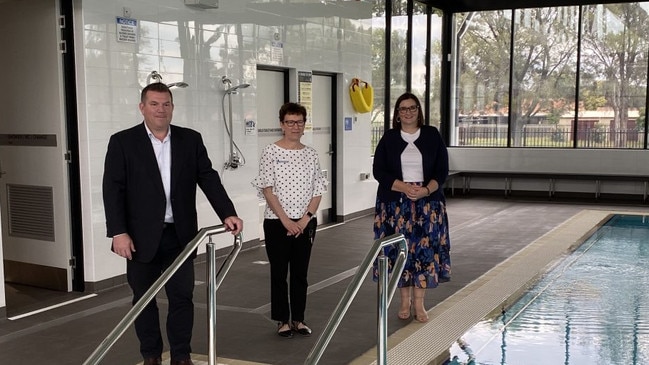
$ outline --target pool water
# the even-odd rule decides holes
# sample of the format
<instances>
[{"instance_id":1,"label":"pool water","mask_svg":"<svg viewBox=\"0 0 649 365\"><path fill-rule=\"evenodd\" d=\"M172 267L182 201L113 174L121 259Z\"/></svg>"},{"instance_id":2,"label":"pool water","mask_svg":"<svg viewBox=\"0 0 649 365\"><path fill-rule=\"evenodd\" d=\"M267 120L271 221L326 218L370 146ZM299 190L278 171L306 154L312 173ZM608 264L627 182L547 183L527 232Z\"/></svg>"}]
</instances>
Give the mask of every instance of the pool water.
<instances>
[{"instance_id":1,"label":"pool water","mask_svg":"<svg viewBox=\"0 0 649 365\"><path fill-rule=\"evenodd\" d=\"M526 292L520 299L497 318L482 321L466 333L451 349L451 364L547 365L552 364L575 365L579 364L632 365L649 364L649 216L633 215L615 215L580 246L558 263Z\"/></svg>"}]
</instances>

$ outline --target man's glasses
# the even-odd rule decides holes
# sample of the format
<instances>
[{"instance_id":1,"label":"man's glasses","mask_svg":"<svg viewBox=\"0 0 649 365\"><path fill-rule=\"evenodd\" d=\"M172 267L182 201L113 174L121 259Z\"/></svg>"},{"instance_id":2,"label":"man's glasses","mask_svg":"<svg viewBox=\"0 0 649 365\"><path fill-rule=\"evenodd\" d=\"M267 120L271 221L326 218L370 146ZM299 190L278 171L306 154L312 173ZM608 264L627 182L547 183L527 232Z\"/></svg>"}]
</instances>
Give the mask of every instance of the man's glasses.
<instances>
[{"instance_id":1,"label":"man's glasses","mask_svg":"<svg viewBox=\"0 0 649 365\"><path fill-rule=\"evenodd\" d=\"M305 120L286 120L282 122L282 123L289 127L292 127L296 125L300 127L303 127L305 124Z\"/></svg>"},{"instance_id":2,"label":"man's glasses","mask_svg":"<svg viewBox=\"0 0 649 365\"><path fill-rule=\"evenodd\" d=\"M396 109L400 112L399 113L405 114L407 112L415 112L420 108L416 105L412 105L414 106L406 107L400 107Z\"/></svg>"}]
</instances>

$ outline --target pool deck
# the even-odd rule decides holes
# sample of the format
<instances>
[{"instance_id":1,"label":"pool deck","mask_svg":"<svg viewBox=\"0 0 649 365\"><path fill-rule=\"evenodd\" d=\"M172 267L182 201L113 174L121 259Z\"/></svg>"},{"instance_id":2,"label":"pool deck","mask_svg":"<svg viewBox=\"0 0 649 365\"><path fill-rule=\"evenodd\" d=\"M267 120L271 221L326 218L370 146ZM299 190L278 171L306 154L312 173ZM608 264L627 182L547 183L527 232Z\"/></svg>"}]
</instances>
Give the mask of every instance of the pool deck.
<instances>
[{"instance_id":1,"label":"pool deck","mask_svg":"<svg viewBox=\"0 0 649 365\"><path fill-rule=\"evenodd\" d=\"M426 302L431 320L425 324L397 319L398 299L393 302L388 311L388 364L435 365L443 358L447 358L451 344L485 316L497 312L525 288L527 283L586 237L590 231L612 213L648 213L647 204L621 206L599 202L563 202L467 196L448 199L453 265L452 280L426 292ZM369 215L318 230L310 267L306 320L314 331L314 336L287 340L275 335L275 323L270 318L268 269L264 246L243 250L217 293L217 330L216 347L219 364L236 365L266 364L289 365L303 364L361 261L373 243L371 228L373 218ZM0 318L0 350L4 364L49 363L55 357L57 365L82 364L130 308L130 291L123 285L89 298L14 320ZM376 363L377 285L367 278L333 336L319 364L334 365L363 365ZM7 308L8 318L57 301L79 298L89 293L68 293L57 298L50 294L44 297L23 288L10 288L11 304ZM206 307L207 299L204 283L199 281L195 291L196 315L193 345L195 365L207 365ZM134 331L130 328L106 355L101 364L136 364L140 362ZM197 281L205 277L205 263L196 262ZM166 300L162 294L157 303L166 313Z\"/></svg>"},{"instance_id":2,"label":"pool deck","mask_svg":"<svg viewBox=\"0 0 649 365\"><path fill-rule=\"evenodd\" d=\"M425 324L412 324L397 331L389 337L387 359L389 364L411 364L434 365L443 363L448 357L448 350L454 342L481 320L499 314L522 295L531 282L544 272L556 261L577 247L594 232L596 228L608 220L613 212L597 210L582 210L562 224L531 243L498 265L429 310L430 321ZM362 357L351 363L354 365L375 364L377 349L373 348ZM424 358L418 349L423 349L430 355Z\"/></svg>"}]
</instances>

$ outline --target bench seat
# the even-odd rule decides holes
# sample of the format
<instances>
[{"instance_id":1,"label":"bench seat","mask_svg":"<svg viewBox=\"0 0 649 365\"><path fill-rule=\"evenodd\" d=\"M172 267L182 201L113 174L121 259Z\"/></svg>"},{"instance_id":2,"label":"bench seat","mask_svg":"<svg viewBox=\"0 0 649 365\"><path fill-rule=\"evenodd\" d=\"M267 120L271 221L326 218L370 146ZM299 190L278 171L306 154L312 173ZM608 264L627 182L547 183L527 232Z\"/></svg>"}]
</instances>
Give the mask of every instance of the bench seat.
<instances>
[{"instance_id":1,"label":"bench seat","mask_svg":"<svg viewBox=\"0 0 649 365\"><path fill-rule=\"evenodd\" d=\"M471 178L490 178L503 179L504 183L503 189L505 197L512 195L512 181L519 179L547 180L548 188L548 197L551 198L555 196L556 190L556 182L559 180L584 180L593 181L595 185L594 193L596 199L600 197L601 193L601 181L607 181L630 182L639 182L643 183L643 202L647 202L649 194L649 175L613 174L572 173L541 172L500 171L450 171L447 180L447 186L450 185L451 193L454 196L455 184L455 180L461 180L462 192L467 195L471 189Z\"/></svg>"}]
</instances>

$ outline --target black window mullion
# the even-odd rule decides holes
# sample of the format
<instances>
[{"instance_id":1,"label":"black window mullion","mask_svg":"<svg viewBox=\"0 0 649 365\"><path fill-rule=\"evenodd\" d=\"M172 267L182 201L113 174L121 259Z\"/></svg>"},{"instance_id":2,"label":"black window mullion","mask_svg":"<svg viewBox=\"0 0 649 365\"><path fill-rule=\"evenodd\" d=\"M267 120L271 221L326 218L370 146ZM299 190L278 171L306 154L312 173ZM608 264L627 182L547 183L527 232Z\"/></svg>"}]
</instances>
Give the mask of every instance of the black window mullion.
<instances>
[{"instance_id":1,"label":"black window mullion","mask_svg":"<svg viewBox=\"0 0 649 365\"><path fill-rule=\"evenodd\" d=\"M391 45L392 21L391 23L392 15L392 0L385 0L385 60L384 83L384 130L386 131L390 129L391 123L390 105L391 91L390 87L391 83Z\"/></svg>"},{"instance_id":2,"label":"black window mullion","mask_svg":"<svg viewBox=\"0 0 649 365\"><path fill-rule=\"evenodd\" d=\"M413 39L412 32L413 24L414 0L407 0L407 24L406 41L407 45L406 50L406 91L411 92L412 90L412 53Z\"/></svg>"},{"instance_id":3,"label":"black window mullion","mask_svg":"<svg viewBox=\"0 0 649 365\"><path fill-rule=\"evenodd\" d=\"M514 9L512 9L511 21L510 40L510 57L509 68L510 66L509 75L509 88L508 109L509 111L507 121L508 126L507 131L507 147L512 147L511 139L512 135L512 114L513 92L514 68L514 38L516 14ZM496 124L496 128L498 128L498 124Z\"/></svg>"}]
</instances>

